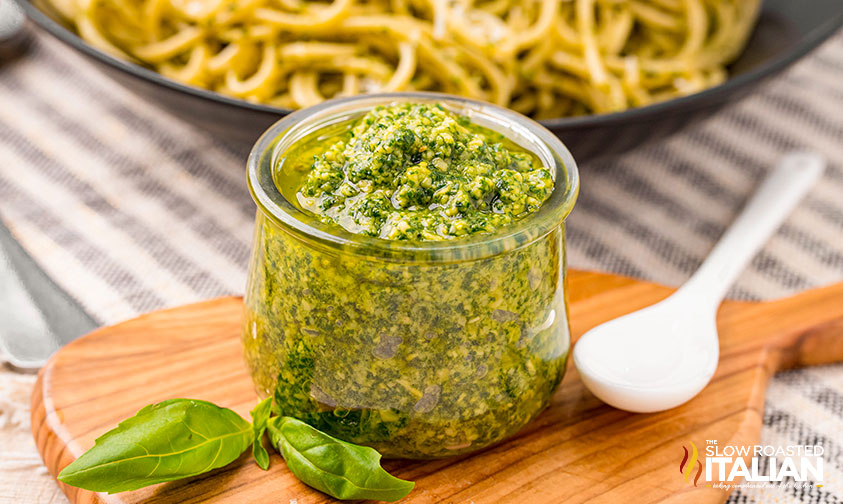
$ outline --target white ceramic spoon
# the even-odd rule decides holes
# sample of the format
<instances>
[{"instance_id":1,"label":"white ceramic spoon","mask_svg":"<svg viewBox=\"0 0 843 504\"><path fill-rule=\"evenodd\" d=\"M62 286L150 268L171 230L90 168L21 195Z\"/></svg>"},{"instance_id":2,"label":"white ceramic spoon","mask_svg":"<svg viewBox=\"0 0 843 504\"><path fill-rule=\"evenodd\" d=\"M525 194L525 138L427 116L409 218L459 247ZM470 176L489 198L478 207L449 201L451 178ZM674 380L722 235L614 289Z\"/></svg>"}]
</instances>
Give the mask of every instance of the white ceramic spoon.
<instances>
[{"instance_id":1,"label":"white ceramic spoon","mask_svg":"<svg viewBox=\"0 0 843 504\"><path fill-rule=\"evenodd\" d=\"M691 399L705 387L715 372L719 357L719 344L715 318L717 309L728 289L750 260L821 175L825 165L822 157L814 153L792 153L785 156L723 236L699 269L688 282L668 298L656 304L597 326L583 335L574 348L573 359L584 383L598 398L615 407L634 412L657 412L680 405Z\"/></svg>"}]
</instances>

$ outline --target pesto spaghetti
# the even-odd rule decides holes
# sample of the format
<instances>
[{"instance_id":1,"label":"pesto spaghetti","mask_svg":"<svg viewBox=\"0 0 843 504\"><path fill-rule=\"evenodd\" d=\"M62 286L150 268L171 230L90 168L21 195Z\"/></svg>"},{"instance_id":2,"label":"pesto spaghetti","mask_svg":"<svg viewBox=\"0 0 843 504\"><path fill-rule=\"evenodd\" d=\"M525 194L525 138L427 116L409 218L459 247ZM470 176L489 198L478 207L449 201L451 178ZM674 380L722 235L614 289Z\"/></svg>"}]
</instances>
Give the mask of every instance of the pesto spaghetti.
<instances>
[{"instance_id":1,"label":"pesto spaghetti","mask_svg":"<svg viewBox=\"0 0 843 504\"><path fill-rule=\"evenodd\" d=\"M86 42L115 56L143 64L175 80L239 98L289 108L307 107L332 97L363 93L414 90L439 91L489 101L538 118L614 112L700 91L726 79L725 66L741 52L757 16L761 0L335 0L331 2L300 0L47 0L73 24Z\"/></svg>"}]
</instances>

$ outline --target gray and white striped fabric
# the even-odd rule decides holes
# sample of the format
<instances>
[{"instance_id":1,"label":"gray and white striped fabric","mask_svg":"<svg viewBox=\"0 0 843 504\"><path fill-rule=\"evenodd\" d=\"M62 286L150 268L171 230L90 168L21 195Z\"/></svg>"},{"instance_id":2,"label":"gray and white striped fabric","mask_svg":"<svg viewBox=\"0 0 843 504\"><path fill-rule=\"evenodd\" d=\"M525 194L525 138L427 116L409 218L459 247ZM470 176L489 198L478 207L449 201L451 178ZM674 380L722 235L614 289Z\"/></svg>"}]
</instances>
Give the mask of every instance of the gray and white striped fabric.
<instances>
[{"instance_id":1,"label":"gray and white striped fabric","mask_svg":"<svg viewBox=\"0 0 843 504\"><path fill-rule=\"evenodd\" d=\"M104 325L151 310L243 291L254 211L244 180L245 149L211 137L150 105L102 76L78 55L42 36L31 55L0 69L0 217L48 273ZM816 53L735 106L666 140L618 158L581 165L582 185L581 197L569 222L569 262L572 267L616 272L672 285L679 284L693 272L770 167L787 149L812 148L823 152L831 162L823 180L752 263L731 292L732 297L761 300L778 297L843 279L843 35L839 34ZM843 498L843 364L778 374L769 390L762 441L776 445L819 443L826 445L826 486L809 490L750 490L736 492L730 503L806 502L835 504ZM27 390L32 380L0 370L0 502L63 502L63 497L40 466L24 425Z\"/></svg>"}]
</instances>

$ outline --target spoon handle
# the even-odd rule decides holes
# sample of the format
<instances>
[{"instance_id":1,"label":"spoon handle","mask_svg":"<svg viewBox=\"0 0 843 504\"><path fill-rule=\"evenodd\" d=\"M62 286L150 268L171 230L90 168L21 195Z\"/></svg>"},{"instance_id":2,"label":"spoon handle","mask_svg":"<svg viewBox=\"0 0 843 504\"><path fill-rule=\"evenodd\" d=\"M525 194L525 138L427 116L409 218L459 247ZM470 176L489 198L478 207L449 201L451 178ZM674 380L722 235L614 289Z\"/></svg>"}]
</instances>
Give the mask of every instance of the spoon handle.
<instances>
[{"instance_id":1,"label":"spoon handle","mask_svg":"<svg viewBox=\"0 0 843 504\"><path fill-rule=\"evenodd\" d=\"M819 154L812 152L793 152L786 155L763 183L730 227L723 235L708 257L694 275L678 292L690 294L696 303L712 303L712 309L716 309L730 287L758 250L768 239L807 192L818 180L825 168L825 160Z\"/></svg>"},{"instance_id":2,"label":"spoon handle","mask_svg":"<svg viewBox=\"0 0 843 504\"><path fill-rule=\"evenodd\" d=\"M23 54L28 48L33 40L33 35L32 30L22 9L14 0L0 0L0 64L7 60L11 60Z\"/></svg>"}]
</instances>

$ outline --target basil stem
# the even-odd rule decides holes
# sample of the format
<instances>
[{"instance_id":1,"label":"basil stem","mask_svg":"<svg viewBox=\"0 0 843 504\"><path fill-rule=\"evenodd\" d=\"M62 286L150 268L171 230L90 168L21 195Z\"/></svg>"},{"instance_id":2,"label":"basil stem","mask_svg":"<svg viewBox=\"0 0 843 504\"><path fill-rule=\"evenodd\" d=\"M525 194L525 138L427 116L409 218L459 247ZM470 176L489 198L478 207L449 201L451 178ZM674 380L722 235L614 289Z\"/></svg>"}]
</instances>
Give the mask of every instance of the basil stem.
<instances>
[{"instance_id":1,"label":"basil stem","mask_svg":"<svg viewBox=\"0 0 843 504\"><path fill-rule=\"evenodd\" d=\"M134 416L122 422L114 429L96 439L95 446L62 470L57 479L67 484L92 491L113 493L134 490L150 485L194 476L226 465L239 457L252 443L253 430L250 424L233 411L205 401L186 399L173 399L144 407Z\"/></svg>"},{"instance_id":2,"label":"basil stem","mask_svg":"<svg viewBox=\"0 0 843 504\"><path fill-rule=\"evenodd\" d=\"M301 421L291 417L272 417L267 424L271 441L276 448L283 456L291 472L306 484L339 499L370 499L388 501L400 500L414 488L414 483L396 478L384 470L380 465L381 455L373 448L356 445L342 441L320 431Z\"/></svg>"},{"instance_id":3,"label":"basil stem","mask_svg":"<svg viewBox=\"0 0 843 504\"><path fill-rule=\"evenodd\" d=\"M259 403L250 413L252 418L253 434L252 452L256 462L263 470L268 470L269 466L269 456L267 451L263 445L263 436L271 413L272 397L268 397Z\"/></svg>"}]
</instances>

